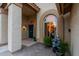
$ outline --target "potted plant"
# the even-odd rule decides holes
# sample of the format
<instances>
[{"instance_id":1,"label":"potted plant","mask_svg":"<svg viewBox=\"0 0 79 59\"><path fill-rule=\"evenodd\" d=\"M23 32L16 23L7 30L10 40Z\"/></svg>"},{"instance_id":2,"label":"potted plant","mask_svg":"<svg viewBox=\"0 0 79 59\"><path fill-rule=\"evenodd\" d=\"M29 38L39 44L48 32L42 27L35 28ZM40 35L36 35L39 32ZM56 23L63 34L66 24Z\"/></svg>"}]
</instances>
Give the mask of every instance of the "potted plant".
<instances>
[{"instance_id":1,"label":"potted plant","mask_svg":"<svg viewBox=\"0 0 79 59\"><path fill-rule=\"evenodd\" d=\"M33 37L33 40L36 41L36 37Z\"/></svg>"},{"instance_id":2,"label":"potted plant","mask_svg":"<svg viewBox=\"0 0 79 59\"><path fill-rule=\"evenodd\" d=\"M59 52L60 55L63 56L67 53L69 48L68 49L68 44L62 40L60 40Z\"/></svg>"},{"instance_id":3,"label":"potted plant","mask_svg":"<svg viewBox=\"0 0 79 59\"><path fill-rule=\"evenodd\" d=\"M44 45L50 47L52 46L52 41L51 37L46 36L45 38L44 36Z\"/></svg>"}]
</instances>

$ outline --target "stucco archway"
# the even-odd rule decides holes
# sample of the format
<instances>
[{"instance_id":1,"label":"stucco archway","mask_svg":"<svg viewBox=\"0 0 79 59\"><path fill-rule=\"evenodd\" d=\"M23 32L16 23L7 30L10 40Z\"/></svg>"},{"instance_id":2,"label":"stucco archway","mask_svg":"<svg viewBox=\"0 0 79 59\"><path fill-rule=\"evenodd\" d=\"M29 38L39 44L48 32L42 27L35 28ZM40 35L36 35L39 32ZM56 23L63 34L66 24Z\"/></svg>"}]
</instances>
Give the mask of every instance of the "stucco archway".
<instances>
[{"instance_id":1,"label":"stucco archway","mask_svg":"<svg viewBox=\"0 0 79 59\"><path fill-rule=\"evenodd\" d=\"M44 17L46 17L46 16L51 14L52 15L56 16L58 20L59 16L59 15L57 11L58 10L56 10L51 9L43 13L41 17L40 18L40 42L43 42L44 34Z\"/></svg>"}]
</instances>

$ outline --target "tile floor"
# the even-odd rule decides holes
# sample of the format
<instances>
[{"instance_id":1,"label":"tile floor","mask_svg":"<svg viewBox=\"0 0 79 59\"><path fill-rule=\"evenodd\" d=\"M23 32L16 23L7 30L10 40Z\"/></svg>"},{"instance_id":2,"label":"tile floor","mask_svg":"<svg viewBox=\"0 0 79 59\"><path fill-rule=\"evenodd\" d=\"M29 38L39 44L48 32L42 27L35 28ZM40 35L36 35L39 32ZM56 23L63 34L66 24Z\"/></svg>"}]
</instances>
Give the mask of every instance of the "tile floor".
<instances>
[{"instance_id":1,"label":"tile floor","mask_svg":"<svg viewBox=\"0 0 79 59\"><path fill-rule=\"evenodd\" d=\"M52 52L52 48L48 48L44 46L44 45L40 43L37 43L29 47L23 45L22 49L14 53L10 53L7 49L6 51L0 53L0 56L54 56L56 55Z\"/></svg>"}]
</instances>

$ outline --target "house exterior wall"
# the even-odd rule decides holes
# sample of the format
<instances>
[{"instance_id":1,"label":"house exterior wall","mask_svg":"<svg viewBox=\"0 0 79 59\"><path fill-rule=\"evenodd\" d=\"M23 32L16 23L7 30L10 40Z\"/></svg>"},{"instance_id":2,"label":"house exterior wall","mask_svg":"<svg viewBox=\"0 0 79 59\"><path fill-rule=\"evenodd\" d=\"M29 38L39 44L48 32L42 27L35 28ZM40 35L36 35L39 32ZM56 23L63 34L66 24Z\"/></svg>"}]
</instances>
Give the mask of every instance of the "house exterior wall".
<instances>
[{"instance_id":1,"label":"house exterior wall","mask_svg":"<svg viewBox=\"0 0 79 59\"><path fill-rule=\"evenodd\" d=\"M70 13L71 12L67 13L63 16L64 18L64 23L65 29L64 32L65 30L64 36L65 34L64 41L67 42L70 46L70 34L72 33L69 32L70 26Z\"/></svg>"},{"instance_id":2,"label":"house exterior wall","mask_svg":"<svg viewBox=\"0 0 79 59\"><path fill-rule=\"evenodd\" d=\"M30 38L29 37L29 27L27 27L31 24L35 25L34 26L33 33L33 37L36 37L36 25L37 27L36 22L36 15L28 17L23 17L22 22L22 26L26 26L27 28L27 30L25 31L22 30L22 39Z\"/></svg>"},{"instance_id":3,"label":"house exterior wall","mask_svg":"<svg viewBox=\"0 0 79 59\"><path fill-rule=\"evenodd\" d=\"M73 5L71 13L71 54L75 56L79 56L79 4L73 4Z\"/></svg>"},{"instance_id":4,"label":"house exterior wall","mask_svg":"<svg viewBox=\"0 0 79 59\"><path fill-rule=\"evenodd\" d=\"M23 26L27 26L27 21L29 20L28 17L23 17L22 15L22 26L23 28ZM26 31L28 30L24 31L22 27L22 38L23 39L29 38L28 37L28 31Z\"/></svg>"}]
</instances>

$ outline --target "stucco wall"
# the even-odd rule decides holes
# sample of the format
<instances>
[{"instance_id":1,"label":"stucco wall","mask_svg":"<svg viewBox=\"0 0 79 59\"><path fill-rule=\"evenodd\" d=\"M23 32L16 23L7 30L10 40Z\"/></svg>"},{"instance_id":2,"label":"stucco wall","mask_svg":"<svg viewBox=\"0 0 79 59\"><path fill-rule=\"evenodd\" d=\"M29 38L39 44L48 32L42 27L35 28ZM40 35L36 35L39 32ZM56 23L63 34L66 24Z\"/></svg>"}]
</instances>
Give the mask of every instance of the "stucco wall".
<instances>
[{"instance_id":1,"label":"stucco wall","mask_svg":"<svg viewBox=\"0 0 79 59\"><path fill-rule=\"evenodd\" d=\"M37 6L40 8L40 11L38 12L38 14L37 14L37 39L38 39L38 42L42 42L43 41L43 36L44 34L43 33L44 33L44 29L42 29L40 28L41 24L40 23L41 21L40 21L42 19L42 17L48 15L48 14L52 14L52 13L54 14L55 12L53 12L53 10L57 11L56 5L54 3L51 4L51 3L41 3L41 4L40 3L36 3ZM50 10L52 10L52 12ZM47 11L49 11L48 13ZM46 13L46 14L45 13ZM45 14L45 15L44 14ZM43 22L43 21L42 21ZM43 25L42 25L43 26Z\"/></svg>"},{"instance_id":2,"label":"stucco wall","mask_svg":"<svg viewBox=\"0 0 79 59\"><path fill-rule=\"evenodd\" d=\"M70 25L70 13L71 12L67 13L64 15L64 23L65 21L64 26L65 28L64 32L65 31L64 35L65 35L64 39L66 43L67 42L69 45L70 43L70 31L69 33Z\"/></svg>"},{"instance_id":3,"label":"stucco wall","mask_svg":"<svg viewBox=\"0 0 79 59\"><path fill-rule=\"evenodd\" d=\"M27 24L28 18L26 17L22 17L22 26L27 26ZM27 30L25 31L24 32L22 28L22 39L28 38L28 31Z\"/></svg>"},{"instance_id":4,"label":"stucco wall","mask_svg":"<svg viewBox=\"0 0 79 59\"><path fill-rule=\"evenodd\" d=\"M0 44L4 44L8 43L8 34L7 36L8 32L8 15L6 14L0 14Z\"/></svg>"},{"instance_id":5,"label":"stucco wall","mask_svg":"<svg viewBox=\"0 0 79 59\"><path fill-rule=\"evenodd\" d=\"M71 15L71 51L72 55L78 55L79 57L79 4L74 4L72 8Z\"/></svg>"},{"instance_id":6,"label":"stucco wall","mask_svg":"<svg viewBox=\"0 0 79 59\"><path fill-rule=\"evenodd\" d=\"M36 22L36 15L28 17L23 17L22 22L22 26L26 26L27 28L27 30L26 31L22 31L22 39L30 38L29 37L29 27L27 27L31 24L33 24L34 25L33 36L36 37L36 25L37 27Z\"/></svg>"}]
</instances>

